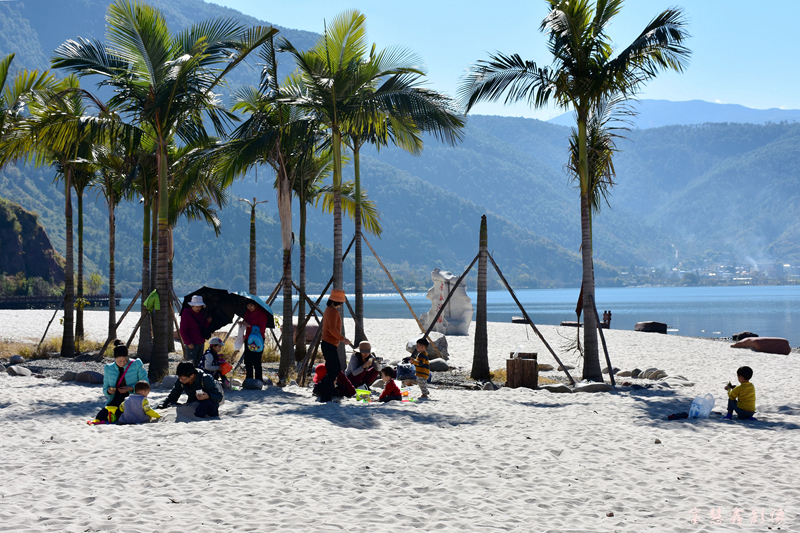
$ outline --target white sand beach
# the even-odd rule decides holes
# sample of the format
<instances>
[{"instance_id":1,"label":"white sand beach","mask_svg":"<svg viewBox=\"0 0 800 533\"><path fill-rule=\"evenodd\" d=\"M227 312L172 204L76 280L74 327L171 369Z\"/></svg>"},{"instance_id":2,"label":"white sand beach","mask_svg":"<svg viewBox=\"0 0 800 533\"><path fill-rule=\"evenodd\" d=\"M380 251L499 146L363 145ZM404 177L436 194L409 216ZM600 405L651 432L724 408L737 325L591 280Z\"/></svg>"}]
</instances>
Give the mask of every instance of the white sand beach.
<instances>
[{"instance_id":1,"label":"white sand beach","mask_svg":"<svg viewBox=\"0 0 800 533\"><path fill-rule=\"evenodd\" d=\"M142 426L87 426L103 402L100 387L0 374L0 444L5 455L0 477L0 531L41 532L393 531L674 532L800 530L798 475L800 471L800 404L796 351L786 357L729 348L726 342L609 329L606 336L613 365L623 369L655 367L687 377L695 386L633 390L628 386L609 393L558 394L524 389L477 391L431 388L431 401L414 403L364 404L351 400L327 404L316 404L309 391L295 386L229 393L218 420L176 424L173 408L164 422ZM490 368L504 368L507 355L519 348L539 353L539 362L556 364L529 328L518 324L489 323ZM757 422L720 421L725 405L724 383L736 380L736 367L751 365L757 394ZM368 319L364 326L377 354L389 359L402 357L404 342L418 334L414 321ZM39 338L53 311L0 312L0 339ZM668 414L688 410L693 397L710 392L718 399L711 419L667 421ZM470 369L473 337L448 337L451 363ZM573 330L542 325L541 331L558 353ZM89 336L103 340L107 314L87 311ZM125 339L138 318L130 314L118 336ZM160 401L169 392L154 388L150 400ZM564 363L576 364L574 355L564 355Z\"/></svg>"}]
</instances>

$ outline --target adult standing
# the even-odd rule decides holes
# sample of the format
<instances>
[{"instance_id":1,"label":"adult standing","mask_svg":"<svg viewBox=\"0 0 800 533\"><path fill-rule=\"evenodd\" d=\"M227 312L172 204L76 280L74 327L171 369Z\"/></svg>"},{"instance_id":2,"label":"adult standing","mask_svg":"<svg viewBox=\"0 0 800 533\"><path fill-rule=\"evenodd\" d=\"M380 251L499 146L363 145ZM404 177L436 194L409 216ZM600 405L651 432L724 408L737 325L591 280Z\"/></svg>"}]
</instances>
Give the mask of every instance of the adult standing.
<instances>
[{"instance_id":1,"label":"adult standing","mask_svg":"<svg viewBox=\"0 0 800 533\"><path fill-rule=\"evenodd\" d=\"M371 351L371 344L367 341L362 341L359 345L358 351L354 352L350 359L346 372L346 376L353 386L365 385L367 388L378 379L380 370L377 364L375 355Z\"/></svg>"},{"instance_id":2,"label":"adult standing","mask_svg":"<svg viewBox=\"0 0 800 533\"><path fill-rule=\"evenodd\" d=\"M323 315L321 347L325 361L326 374L321 383L319 401L324 402L331 401L334 389L334 382L341 371L341 365L337 349L340 342L350 346L350 341L341 334L342 322L339 309L345 301L345 292L340 289L333 289L328 300L326 309Z\"/></svg>"},{"instance_id":3,"label":"adult standing","mask_svg":"<svg viewBox=\"0 0 800 533\"><path fill-rule=\"evenodd\" d=\"M116 421L116 412L119 406L128 396L137 382L144 381L149 383L146 371L141 359L130 360L127 347L121 340L116 339L114 343L114 362L104 365L103 392L107 400L105 407L95 416L98 421L112 422Z\"/></svg>"},{"instance_id":4,"label":"adult standing","mask_svg":"<svg viewBox=\"0 0 800 533\"><path fill-rule=\"evenodd\" d=\"M209 336L206 330L212 319L206 315L204 311L205 305L202 296L194 295L189 303L189 308L183 309L181 313L180 334L184 344L189 351L184 357L193 363L195 367L199 365L204 349L206 338Z\"/></svg>"},{"instance_id":5,"label":"adult standing","mask_svg":"<svg viewBox=\"0 0 800 533\"><path fill-rule=\"evenodd\" d=\"M243 318L243 324L246 328L245 333L245 343L244 360L246 375L246 379L250 379L254 378L263 382L262 358L264 343L264 337L269 316L267 312L250 299L247 304L247 310ZM250 339L255 327L261 338L260 349L258 343L251 343Z\"/></svg>"}]
</instances>

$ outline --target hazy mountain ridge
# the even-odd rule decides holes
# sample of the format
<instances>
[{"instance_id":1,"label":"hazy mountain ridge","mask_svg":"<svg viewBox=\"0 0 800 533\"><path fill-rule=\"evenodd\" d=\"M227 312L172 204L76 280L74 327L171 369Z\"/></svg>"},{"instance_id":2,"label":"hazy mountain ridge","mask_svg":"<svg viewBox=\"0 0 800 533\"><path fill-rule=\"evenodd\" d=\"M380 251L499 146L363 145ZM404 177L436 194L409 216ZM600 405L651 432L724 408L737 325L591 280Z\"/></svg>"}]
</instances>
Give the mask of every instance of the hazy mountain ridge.
<instances>
[{"instance_id":1,"label":"hazy mountain ridge","mask_svg":"<svg viewBox=\"0 0 800 533\"><path fill-rule=\"evenodd\" d=\"M708 123L740 123L761 124L787 122L800 122L800 110L774 108L768 109L758 109L750 108L737 104L729 104L709 102L701 100L679 101L645 99L632 103L631 107L639 113L632 120L635 128L644 129L673 125L694 125ZM573 112L567 112L547 121L553 124L565 126L572 126L575 121Z\"/></svg>"}]
</instances>

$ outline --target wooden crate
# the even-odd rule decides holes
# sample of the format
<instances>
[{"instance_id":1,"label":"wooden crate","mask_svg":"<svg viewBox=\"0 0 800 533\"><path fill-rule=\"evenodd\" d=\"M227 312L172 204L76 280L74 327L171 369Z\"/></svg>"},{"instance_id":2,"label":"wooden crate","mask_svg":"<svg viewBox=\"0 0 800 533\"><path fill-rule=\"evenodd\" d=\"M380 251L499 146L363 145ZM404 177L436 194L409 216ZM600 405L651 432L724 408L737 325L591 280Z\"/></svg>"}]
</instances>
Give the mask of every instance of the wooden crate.
<instances>
[{"instance_id":1,"label":"wooden crate","mask_svg":"<svg viewBox=\"0 0 800 533\"><path fill-rule=\"evenodd\" d=\"M537 361L538 353L518 353L516 358L511 358L507 359L507 387L514 388L524 387L534 389L538 389L538 365Z\"/></svg>"}]
</instances>

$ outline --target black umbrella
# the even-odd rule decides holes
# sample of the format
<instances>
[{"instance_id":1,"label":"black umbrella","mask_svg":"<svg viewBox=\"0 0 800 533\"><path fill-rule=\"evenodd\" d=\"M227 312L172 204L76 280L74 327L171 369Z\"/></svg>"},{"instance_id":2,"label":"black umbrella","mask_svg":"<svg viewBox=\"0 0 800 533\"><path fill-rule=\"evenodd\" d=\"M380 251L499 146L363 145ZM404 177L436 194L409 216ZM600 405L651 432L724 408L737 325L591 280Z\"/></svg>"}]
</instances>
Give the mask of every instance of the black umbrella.
<instances>
[{"instance_id":1,"label":"black umbrella","mask_svg":"<svg viewBox=\"0 0 800 533\"><path fill-rule=\"evenodd\" d=\"M219 289L207 287L203 287L185 296L182 305L182 310L190 307L191 298L196 295L201 296L206 307L203 311L204 316L211 318L211 321L207 327L206 332L211 333L233 322L234 315L243 316L246 311L247 299L229 292L223 289Z\"/></svg>"}]
</instances>

